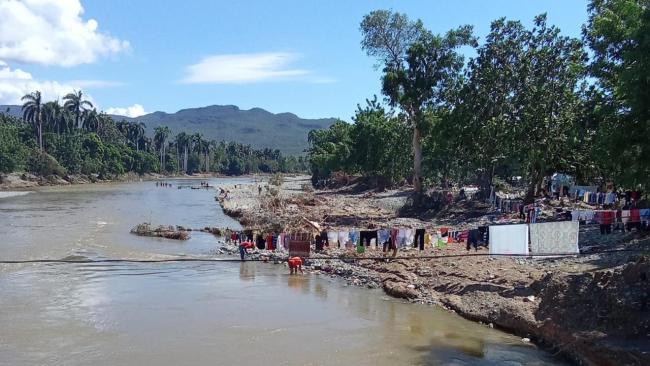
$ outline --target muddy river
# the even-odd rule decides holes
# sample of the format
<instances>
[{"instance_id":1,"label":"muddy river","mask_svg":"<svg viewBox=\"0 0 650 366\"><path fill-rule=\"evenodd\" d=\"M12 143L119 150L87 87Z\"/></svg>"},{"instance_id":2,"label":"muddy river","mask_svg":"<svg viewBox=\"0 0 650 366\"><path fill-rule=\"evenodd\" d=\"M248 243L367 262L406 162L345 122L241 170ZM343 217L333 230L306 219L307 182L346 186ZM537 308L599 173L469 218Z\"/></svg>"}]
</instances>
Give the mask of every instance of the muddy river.
<instances>
[{"instance_id":1,"label":"muddy river","mask_svg":"<svg viewBox=\"0 0 650 366\"><path fill-rule=\"evenodd\" d=\"M404 303L387 297L381 291L349 287L339 280L317 275L289 276L283 266L261 263L172 262L168 263L68 263L0 264L0 365L379 365L542 365L559 363L550 354L522 341L518 337L468 321L439 308ZM178 257L213 257L219 242L212 235L194 232L187 242L133 236L129 231L136 223L173 224L198 228L208 226L238 228L238 223L225 216L215 201L213 190L176 189L178 184L199 184L198 180L170 180L172 188L157 187L151 182L53 187L19 195L3 192L0 196L0 260L63 259L166 259ZM209 184L233 183L234 179L212 179Z\"/></svg>"}]
</instances>

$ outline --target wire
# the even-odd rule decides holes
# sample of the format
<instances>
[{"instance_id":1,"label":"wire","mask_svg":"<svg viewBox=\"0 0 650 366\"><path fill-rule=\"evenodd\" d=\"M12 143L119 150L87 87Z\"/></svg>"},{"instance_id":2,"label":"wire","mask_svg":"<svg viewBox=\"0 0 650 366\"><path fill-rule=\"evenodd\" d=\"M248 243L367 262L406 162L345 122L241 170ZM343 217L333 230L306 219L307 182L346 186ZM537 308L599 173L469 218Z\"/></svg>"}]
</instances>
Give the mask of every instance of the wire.
<instances>
[{"instance_id":1,"label":"wire","mask_svg":"<svg viewBox=\"0 0 650 366\"><path fill-rule=\"evenodd\" d=\"M344 261L371 260L408 260L439 259L469 257L500 257L533 258L545 257L562 258L571 257L588 256L596 254L608 254L625 252L632 253L650 253L649 249L617 249L613 250L596 251L585 253L548 253L526 254L501 254L477 253L442 255L418 256L382 256L366 257L344 256L323 256L308 258L312 260L340 260ZM74 264L97 263L162 263L185 262L206 262L210 263L229 262L251 262L286 261L289 259L271 258L263 254L259 254L262 258L251 258L243 260L235 258L185 258L163 259L95 259L72 260L70 259L44 259L22 260L0 260L0 264L18 264L41 263L63 263Z\"/></svg>"}]
</instances>

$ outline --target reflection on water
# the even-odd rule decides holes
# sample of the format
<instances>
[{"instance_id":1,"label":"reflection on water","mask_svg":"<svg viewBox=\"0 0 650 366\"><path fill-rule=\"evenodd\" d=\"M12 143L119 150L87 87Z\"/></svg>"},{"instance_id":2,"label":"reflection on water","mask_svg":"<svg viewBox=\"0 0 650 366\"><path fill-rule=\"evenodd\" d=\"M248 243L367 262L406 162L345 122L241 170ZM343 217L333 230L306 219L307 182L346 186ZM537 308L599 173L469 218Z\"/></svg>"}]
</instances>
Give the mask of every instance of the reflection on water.
<instances>
[{"instance_id":1,"label":"reflection on water","mask_svg":"<svg viewBox=\"0 0 650 366\"><path fill-rule=\"evenodd\" d=\"M549 355L521 342L519 338L473 323L434 307L406 304L386 297L379 291L347 287L340 281L317 275L290 275L284 266L252 262L186 263L135 264L113 263L46 264L0 267L0 365L45 364L82 365L201 365L206 364L277 365L541 365L555 362ZM130 227L150 214L153 222L189 224L195 221L204 226L236 225L225 217L214 203L211 192L199 190L152 189L150 183L60 188L0 201L0 229L9 240L0 240L0 256L9 259L74 256L80 258L122 257L153 258L169 255L210 256L217 244L212 236L193 233L192 239L183 243L128 235Z\"/></svg>"}]
</instances>

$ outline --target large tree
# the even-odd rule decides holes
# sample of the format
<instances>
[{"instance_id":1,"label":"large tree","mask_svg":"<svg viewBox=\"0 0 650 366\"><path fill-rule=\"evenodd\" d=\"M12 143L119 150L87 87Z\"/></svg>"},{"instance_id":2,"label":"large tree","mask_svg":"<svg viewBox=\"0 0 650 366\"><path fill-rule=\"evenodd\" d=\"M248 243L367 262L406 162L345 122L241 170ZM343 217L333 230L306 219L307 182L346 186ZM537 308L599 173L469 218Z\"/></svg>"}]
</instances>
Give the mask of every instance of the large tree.
<instances>
[{"instance_id":1,"label":"large tree","mask_svg":"<svg viewBox=\"0 0 650 366\"><path fill-rule=\"evenodd\" d=\"M23 119L27 122L31 123L35 128L39 145L39 150L43 152L43 141L42 137L43 121L43 105L40 91L36 91L22 97L21 100L24 102L22 106L23 115Z\"/></svg>"},{"instance_id":2,"label":"large tree","mask_svg":"<svg viewBox=\"0 0 650 366\"><path fill-rule=\"evenodd\" d=\"M592 0L588 6L589 16L588 22L583 29L584 38L593 51L593 57L590 70L596 81L597 109L596 120L602 133L598 133L599 145L608 149L611 157L625 164L618 169L617 179L629 187L643 186L650 187L650 161L646 158L650 153L650 0Z\"/></svg>"},{"instance_id":3,"label":"large tree","mask_svg":"<svg viewBox=\"0 0 650 366\"><path fill-rule=\"evenodd\" d=\"M83 99L83 94L81 90L75 91L64 96L64 108L69 111L74 115L75 125L76 128L81 128L82 114L87 110L93 108L93 104L87 100Z\"/></svg>"},{"instance_id":4,"label":"large tree","mask_svg":"<svg viewBox=\"0 0 650 366\"><path fill-rule=\"evenodd\" d=\"M159 126L155 128L154 137L154 143L159 152L160 160L160 165L161 173L166 167L165 161L167 142L168 138L172 131L166 126Z\"/></svg>"},{"instance_id":5,"label":"large tree","mask_svg":"<svg viewBox=\"0 0 650 366\"><path fill-rule=\"evenodd\" d=\"M450 31L444 35L433 35L423 27L421 21L410 21L406 15L383 10L378 10L366 15L360 25L363 36L362 47L371 56L378 57L383 64L382 90L391 105L399 107L406 117L406 121L412 130L413 164L413 183L415 191L419 193L422 189L422 132L425 122L425 115L429 109L444 108L448 97L447 93L456 84L464 62L458 48L467 45L474 45L476 41L472 34L472 26L464 26Z\"/></svg>"}]
</instances>

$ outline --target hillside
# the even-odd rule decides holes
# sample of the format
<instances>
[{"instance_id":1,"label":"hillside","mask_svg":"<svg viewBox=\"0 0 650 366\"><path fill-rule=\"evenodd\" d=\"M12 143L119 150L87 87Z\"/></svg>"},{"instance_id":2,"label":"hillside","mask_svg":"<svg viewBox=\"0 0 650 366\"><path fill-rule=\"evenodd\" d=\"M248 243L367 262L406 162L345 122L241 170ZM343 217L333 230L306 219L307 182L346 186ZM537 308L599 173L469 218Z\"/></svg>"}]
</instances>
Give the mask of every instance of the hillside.
<instances>
[{"instance_id":1,"label":"hillside","mask_svg":"<svg viewBox=\"0 0 650 366\"><path fill-rule=\"evenodd\" d=\"M224 106L215 105L205 107L184 109L172 114L161 112L155 112L136 118L132 118L121 116L113 116L116 121L123 120L144 122L147 127L147 133L152 136L155 126L166 125L171 129L173 134L183 131L187 133L201 133L208 139L235 141L251 145L256 148L276 148L287 154L302 154L307 146L307 135L310 130L327 128L336 120L332 118L316 119L303 119L291 113L284 113L274 114L260 108L255 108L248 110L243 110L231 105ZM9 107L9 113L20 116L20 106L0 106L0 112L5 112Z\"/></svg>"}]
</instances>

